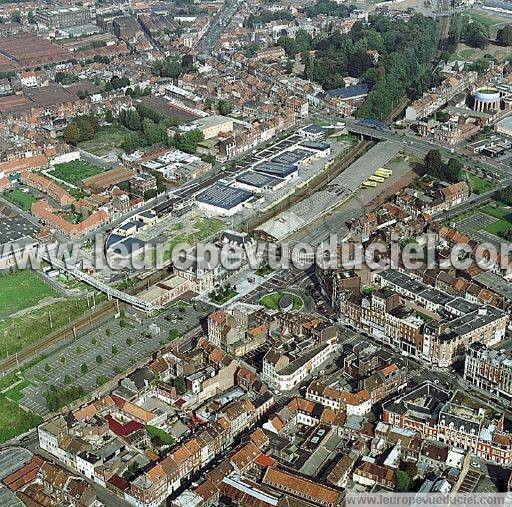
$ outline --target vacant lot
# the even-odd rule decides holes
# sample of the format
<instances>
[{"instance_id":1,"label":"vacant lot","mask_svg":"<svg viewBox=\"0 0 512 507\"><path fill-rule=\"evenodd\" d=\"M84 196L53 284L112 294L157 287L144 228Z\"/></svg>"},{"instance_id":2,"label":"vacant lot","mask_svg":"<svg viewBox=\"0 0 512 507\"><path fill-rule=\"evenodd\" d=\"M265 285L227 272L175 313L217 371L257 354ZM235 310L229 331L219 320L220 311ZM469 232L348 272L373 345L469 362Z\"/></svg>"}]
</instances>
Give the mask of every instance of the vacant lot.
<instances>
[{"instance_id":1,"label":"vacant lot","mask_svg":"<svg viewBox=\"0 0 512 507\"><path fill-rule=\"evenodd\" d=\"M0 359L18 352L29 345L41 339L53 331L66 325L71 321L81 316L88 308L86 300L82 299L70 299L66 301L61 301L40 309L32 311L28 314L21 317L13 317L0 320Z\"/></svg>"},{"instance_id":2,"label":"vacant lot","mask_svg":"<svg viewBox=\"0 0 512 507\"><path fill-rule=\"evenodd\" d=\"M44 283L30 271L26 270L22 270L11 274L0 277L0 315L8 315L23 309L31 307L39 303L39 301L47 297L58 295L56 291Z\"/></svg>"},{"instance_id":3,"label":"vacant lot","mask_svg":"<svg viewBox=\"0 0 512 507\"><path fill-rule=\"evenodd\" d=\"M486 27L491 28L502 23L511 23L511 18L510 18L493 13L485 11L469 11L463 14L469 17L475 21L477 21Z\"/></svg>"},{"instance_id":4,"label":"vacant lot","mask_svg":"<svg viewBox=\"0 0 512 507\"><path fill-rule=\"evenodd\" d=\"M119 153L123 152L121 145L125 137L130 131L122 126L112 125L99 128L94 138L88 141L85 141L79 144L79 147L86 151L101 157L108 155L112 151Z\"/></svg>"},{"instance_id":5,"label":"vacant lot","mask_svg":"<svg viewBox=\"0 0 512 507\"><path fill-rule=\"evenodd\" d=\"M479 177L470 173L465 173L473 193L479 195L495 188L495 183L485 179Z\"/></svg>"},{"instance_id":6,"label":"vacant lot","mask_svg":"<svg viewBox=\"0 0 512 507\"><path fill-rule=\"evenodd\" d=\"M80 160L78 160L67 163L55 165L51 173L51 175L58 179L66 182L72 185L77 186L80 181L86 178L97 175L102 172L102 169Z\"/></svg>"},{"instance_id":7,"label":"vacant lot","mask_svg":"<svg viewBox=\"0 0 512 507\"><path fill-rule=\"evenodd\" d=\"M18 404L2 395L0 395L0 442L4 442L24 433L30 429L34 428L43 422L41 417L32 412L23 410Z\"/></svg>"},{"instance_id":8,"label":"vacant lot","mask_svg":"<svg viewBox=\"0 0 512 507\"><path fill-rule=\"evenodd\" d=\"M19 208L25 211L31 211L31 205L36 202L36 198L29 193L25 193L18 189L14 189L4 193L3 196L4 198Z\"/></svg>"}]
</instances>

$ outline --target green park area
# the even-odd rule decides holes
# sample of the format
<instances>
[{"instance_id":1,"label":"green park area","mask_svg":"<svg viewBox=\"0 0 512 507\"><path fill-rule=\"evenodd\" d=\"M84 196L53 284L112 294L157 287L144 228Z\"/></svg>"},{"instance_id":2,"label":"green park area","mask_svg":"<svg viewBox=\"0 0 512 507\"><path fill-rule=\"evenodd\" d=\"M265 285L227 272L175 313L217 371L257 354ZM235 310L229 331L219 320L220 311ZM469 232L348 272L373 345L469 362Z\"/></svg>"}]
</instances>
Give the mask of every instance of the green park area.
<instances>
[{"instance_id":1,"label":"green park area","mask_svg":"<svg viewBox=\"0 0 512 507\"><path fill-rule=\"evenodd\" d=\"M483 25L488 28L492 27L501 23L507 20L506 18L496 15L494 15L477 11L469 11L463 14L469 17L470 19L479 23Z\"/></svg>"},{"instance_id":2,"label":"green park area","mask_svg":"<svg viewBox=\"0 0 512 507\"><path fill-rule=\"evenodd\" d=\"M21 270L16 272L6 275L0 277L0 316L7 316L18 311L37 305L43 299L51 296L55 297L59 295L55 290L47 285L32 272L28 270Z\"/></svg>"},{"instance_id":3,"label":"green park area","mask_svg":"<svg viewBox=\"0 0 512 507\"><path fill-rule=\"evenodd\" d=\"M479 195L494 189L496 186L494 182L487 180L468 172L465 174L467 179L473 193Z\"/></svg>"},{"instance_id":4,"label":"green park area","mask_svg":"<svg viewBox=\"0 0 512 507\"><path fill-rule=\"evenodd\" d=\"M295 311L300 310L303 306L303 300L299 296L281 291L278 291L267 294L260 299L260 304L271 310L279 310L279 301L284 294L288 294L292 296L293 304L292 310Z\"/></svg>"},{"instance_id":5,"label":"green park area","mask_svg":"<svg viewBox=\"0 0 512 507\"><path fill-rule=\"evenodd\" d=\"M112 125L99 127L93 138L89 140L79 143L79 147L85 151L101 157L108 155L112 151L119 153L123 152L121 146L125 138L130 132L128 129L120 125Z\"/></svg>"},{"instance_id":6,"label":"green park area","mask_svg":"<svg viewBox=\"0 0 512 507\"><path fill-rule=\"evenodd\" d=\"M6 192L2 195L5 199L24 211L30 211L33 203L36 202L36 198L29 193L24 192L18 189L14 189Z\"/></svg>"},{"instance_id":7,"label":"green park area","mask_svg":"<svg viewBox=\"0 0 512 507\"><path fill-rule=\"evenodd\" d=\"M51 175L58 179L66 182L76 187L81 180L94 176L102 172L103 170L84 161L80 160L76 160L67 163L55 165L51 173Z\"/></svg>"}]
</instances>

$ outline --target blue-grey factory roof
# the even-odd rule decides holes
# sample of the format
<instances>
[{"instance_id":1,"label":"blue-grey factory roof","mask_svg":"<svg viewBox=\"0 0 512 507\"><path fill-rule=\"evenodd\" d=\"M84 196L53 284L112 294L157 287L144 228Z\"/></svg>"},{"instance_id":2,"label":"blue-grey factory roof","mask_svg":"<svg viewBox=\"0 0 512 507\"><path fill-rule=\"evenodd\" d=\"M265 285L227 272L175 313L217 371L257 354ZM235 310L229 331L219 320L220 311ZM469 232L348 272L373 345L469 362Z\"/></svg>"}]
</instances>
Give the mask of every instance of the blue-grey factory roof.
<instances>
[{"instance_id":1,"label":"blue-grey factory roof","mask_svg":"<svg viewBox=\"0 0 512 507\"><path fill-rule=\"evenodd\" d=\"M278 185L282 182L281 178L274 177L270 175L256 172L252 171L245 171L237 176L235 179L237 182L252 186L256 188L263 188L268 187L272 188Z\"/></svg>"},{"instance_id":2,"label":"blue-grey factory roof","mask_svg":"<svg viewBox=\"0 0 512 507\"><path fill-rule=\"evenodd\" d=\"M320 134L320 133L324 134L326 133L324 129L321 127L317 125L312 124L305 127L302 130L305 132L312 134Z\"/></svg>"},{"instance_id":3,"label":"blue-grey factory roof","mask_svg":"<svg viewBox=\"0 0 512 507\"><path fill-rule=\"evenodd\" d=\"M280 178L284 178L294 173L298 170L296 166L291 164L285 164L269 162L264 162L254 167L254 171L255 171L271 175Z\"/></svg>"},{"instance_id":4,"label":"blue-grey factory roof","mask_svg":"<svg viewBox=\"0 0 512 507\"><path fill-rule=\"evenodd\" d=\"M289 164L296 165L305 159L311 156L311 152L304 150L296 149L294 150L286 151L279 154L272 158L270 162L281 164Z\"/></svg>"},{"instance_id":5,"label":"blue-grey factory roof","mask_svg":"<svg viewBox=\"0 0 512 507\"><path fill-rule=\"evenodd\" d=\"M250 199L253 194L245 190L225 185L221 183L216 183L209 187L196 197L197 201L224 209L230 209Z\"/></svg>"},{"instance_id":6,"label":"blue-grey factory roof","mask_svg":"<svg viewBox=\"0 0 512 507\"><path fill-rule=\"evenodd\" d=\"M299 144L301 145L299 146L303 147L318 151L324 151L329 149L330 145L327 143L318 142L314 141L305 141Z\"/></svg>"}]
</instances>

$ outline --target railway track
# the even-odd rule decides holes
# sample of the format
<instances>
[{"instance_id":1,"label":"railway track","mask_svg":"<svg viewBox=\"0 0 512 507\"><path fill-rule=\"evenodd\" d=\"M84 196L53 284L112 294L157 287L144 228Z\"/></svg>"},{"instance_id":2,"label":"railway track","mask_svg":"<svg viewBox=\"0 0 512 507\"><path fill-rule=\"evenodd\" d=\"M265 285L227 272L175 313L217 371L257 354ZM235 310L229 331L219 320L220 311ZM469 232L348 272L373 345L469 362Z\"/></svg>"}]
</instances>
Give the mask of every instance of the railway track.
<instances>
[{"instance_id":1,"label":"railway track","mask_svg":"<svg viewBox=\"0 0 512 507\"><path fill-rule=\"evenodd\" d=\"M94 312L78 319L69 325L50 334L35 343L28 346L14 355L7 358L0 362L0 372L7 372L15 368L20 364L36 357L58 344L74 337L84 330L92 327L109 316L113 316L117 311L117 303L114 301L106 301L99 306Z\"/></svg>"}]
</instances>

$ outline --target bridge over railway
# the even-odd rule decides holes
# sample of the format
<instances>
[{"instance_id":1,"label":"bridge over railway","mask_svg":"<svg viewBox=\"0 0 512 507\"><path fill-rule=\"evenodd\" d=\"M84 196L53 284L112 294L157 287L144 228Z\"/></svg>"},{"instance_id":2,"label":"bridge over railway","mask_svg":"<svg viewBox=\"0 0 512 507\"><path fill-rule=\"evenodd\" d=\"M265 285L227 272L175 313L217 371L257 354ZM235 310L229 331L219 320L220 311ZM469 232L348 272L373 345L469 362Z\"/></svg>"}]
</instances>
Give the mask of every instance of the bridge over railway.
<instances>
[{"instance_id":1,"label":"bridge over railway","mask_svg":"<svg viewBox=\"0 0 512 507\"><path fill-rule=\"evenodd\" d=\"M55 259L51 259L49 255L46 254L42 255L42 259L51 264L54 268L66 272L72 276L106 294L109 300L114 299L122 301L149 314L157 308L152 304L142 300L139 298L114 288L77 268L68 267L65 262Z\"/></svg>"}]
</instances>

